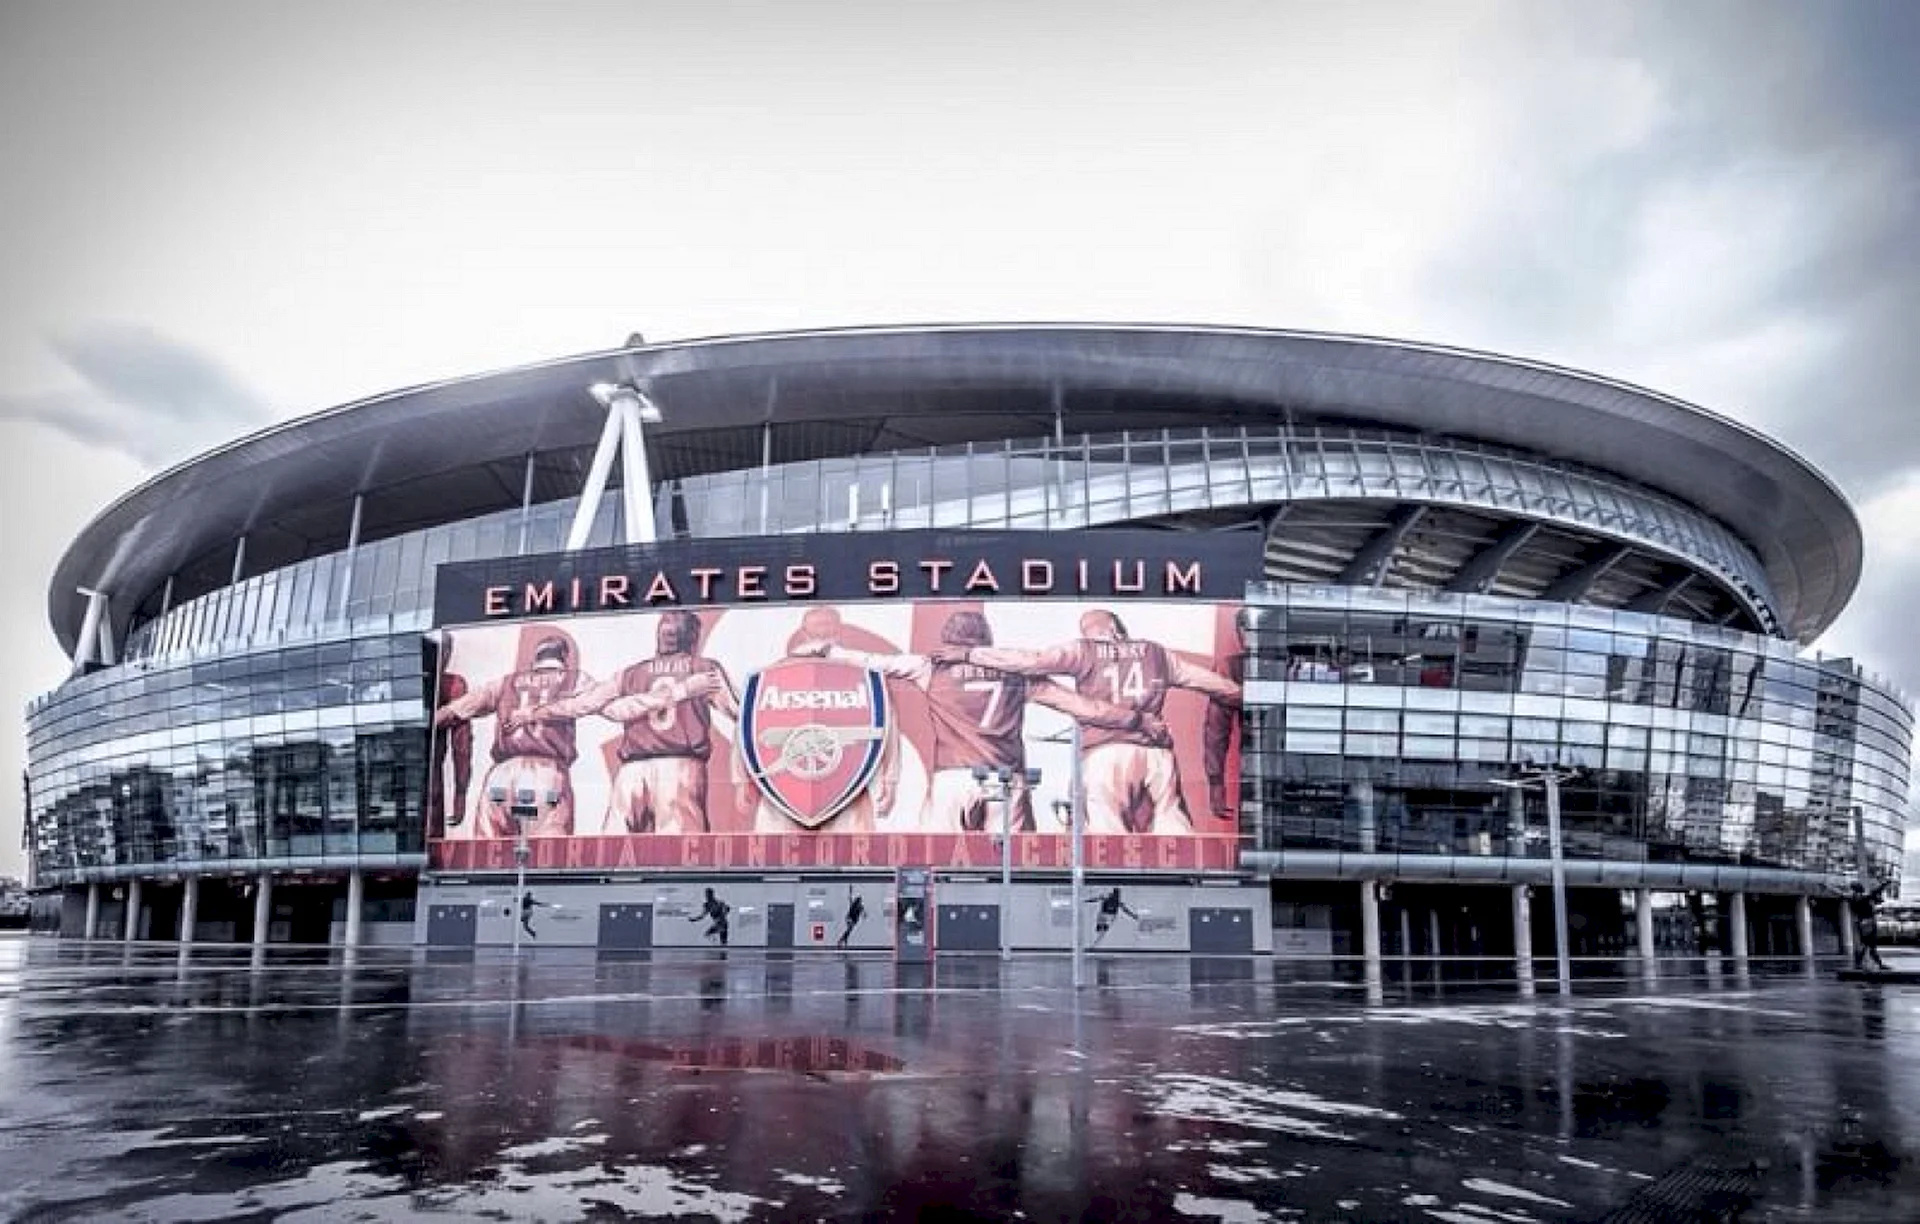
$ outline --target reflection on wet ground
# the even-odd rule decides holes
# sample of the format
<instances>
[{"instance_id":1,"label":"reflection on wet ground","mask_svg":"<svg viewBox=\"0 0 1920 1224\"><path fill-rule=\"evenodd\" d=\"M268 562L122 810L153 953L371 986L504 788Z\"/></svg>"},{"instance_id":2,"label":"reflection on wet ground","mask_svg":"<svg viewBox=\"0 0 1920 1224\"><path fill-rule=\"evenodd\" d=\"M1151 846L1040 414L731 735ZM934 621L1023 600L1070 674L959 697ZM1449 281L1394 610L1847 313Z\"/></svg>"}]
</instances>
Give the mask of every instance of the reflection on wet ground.
<instances>
[{"instance_id":1,"label":"reflection on wet ground","mask_svg":"<svg viewBox=\"0 0 1920 1224\"><path fill-rule=\"evenodd\" d=\"M622 960L430 961L405 953L276 952L258 963L244 952L79 946L26 937L0 940L0 1215L31 1220L778 1219L1396 1220L1488 1224L1605 1219L1920 1220L1920 991L1794 977L1583 984L1575 999L1519 998L1511 986L1392 993L1375 1005L1349 985L1278 980L1271 961L1100 960L1077 997L1063 961L950 960L930 974L872 958L700 952Z\"/></svg>"}]
</instances>

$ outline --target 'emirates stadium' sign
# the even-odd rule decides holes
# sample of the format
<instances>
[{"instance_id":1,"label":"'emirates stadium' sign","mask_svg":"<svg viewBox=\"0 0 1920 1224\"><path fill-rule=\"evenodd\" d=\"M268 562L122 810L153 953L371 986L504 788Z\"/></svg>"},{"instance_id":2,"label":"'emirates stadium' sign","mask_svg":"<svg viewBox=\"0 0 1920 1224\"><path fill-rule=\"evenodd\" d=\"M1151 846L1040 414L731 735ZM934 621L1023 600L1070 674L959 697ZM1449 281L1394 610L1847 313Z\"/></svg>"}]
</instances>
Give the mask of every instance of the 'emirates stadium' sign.
<instances>
[{"instance_id":1,"label":"'emirates stadium' sign","mask_svg":"<svg viewBox=\"0 0 1920 1224\"><path fill-rule=\"evenodd\" d=\"M682 606L876 600L1101 598L1212 601L1241 599L1247 582L1260 574L1261 536L1253 531L1210 533L1093 530L1078 532L894 532L698 540L446 565L438 571L434 623L442 625Z\"/></svg>"}]
</instances>

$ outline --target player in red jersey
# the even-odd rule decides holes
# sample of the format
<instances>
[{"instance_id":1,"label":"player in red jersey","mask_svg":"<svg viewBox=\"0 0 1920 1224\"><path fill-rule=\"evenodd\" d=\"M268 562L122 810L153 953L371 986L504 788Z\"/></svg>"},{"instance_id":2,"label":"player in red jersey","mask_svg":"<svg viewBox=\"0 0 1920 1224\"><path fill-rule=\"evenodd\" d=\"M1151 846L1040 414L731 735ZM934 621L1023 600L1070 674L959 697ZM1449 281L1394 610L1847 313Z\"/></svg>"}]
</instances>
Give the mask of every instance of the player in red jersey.
<instances>
[{"instance_id":1,"label":"player in red jersey","mask_svg":"<svg viewBox=\"0 0 1920 1224\"><path fill-rule=\"evenodd\" d=\"M469 722L459 721L436 729L432 736L432 764L436 771L435 782L428 804L428 839L443 838L446 829L459 826L466 818L472 766L472 729ZM442 655L436 707L444 707L466 695L470 688L464 677L449 670L452 660L452 640L450 636ZM449 806L446 796L446 784L450 778L453 790L453 801Z\"/></svg>"},{"instance_id":2,"label":"player in red jersey","mask_svg":"<svg viewBox=\"0 0 1920 1224\"><path fill-rule=\"evenodd\" d=\"M1240 717L1239 701L1228 702L1216 696L1210 698L1203 726L1204 767L1208 780L1209 808L1217 820L1237 822L1239 796L1227 793L1227 760ZM1243 617L1235 616L1234 624L1238 650L1227 659L1227 679L1237 686L1244 682L1246 667L1246 627Z\"/></svg>"},{"instance_id":3,"label":"player in red jersey","mask_svg":"<svg viewBox=\"0 0 1920 1224\"><path fill-rule=\"evenodd\" d=\"M1157 643L1131 639L1116 614L1105 610L1090 610L1080 618L1081 639L1038 651L988 647L943 646L933 653L937 662L970 664L1026 677L1071 676L1079 696L1160 717L1170 688L1190 689L1237 708L1242 700L1240 686L1206 669L1189 663ZM1187 833L1192 831L1172 743L1163 732L1158 742L1146 732L1091 725L1083 727L1082 778L1086 793L1087 830L1094 833Z\"/></svg>"},{"instance_id":4,"label":"player in red jersey","mask_svg":"<svg viewBox=\"0 0 1920 1224\"><path fill-rule=\"evenodd\" d=\"M974 767L1009 771L1011 823L1016 832L1036 829L1031 791L1025 782L1026 746L1023 731L1028 700L1063 713L1084 724L1164 739L1166 732L1156 713L1086 698L1044 678L1034 679L965 662L940 662L931 657L912 654L881 655L834 646L826 642L801 643L792 653L822 655L868 668L890 678L907 681L924 691L934 733L926 827L930 831L978 831L989 827L989 801L984 785L973 776ZM951 612L941 629L942 646L955 649L991 647L993 639L986 617L974 609Z\"/></svg>"},{"instance_id":5,"label":"player in red jersey","mask_svg":"<svg viewBox=\"0 0 1920 1224\"><path fill-rule=\"evenodd\" d=\"M656 655L629 666L610 679L536 710L534 717L573 719L596 714L623 726L617 752L620 763L612 781L606 831L668 834L704 833L710 830L707 801L714 709L736 722L739 715L738 695L720 663L696 653L702 628L698 616L687 609L662 612L656 626Z\"/></svg>"},{"instance_id":6,"label":"player in red jersey","mask_svg":"<svg viewBox=\"0 0 1920 1224\"><path fill-rule=\"evenodd\" d=\"M435 730L460 725L482 717L494 716L496 727L490 754L493 762L484 781L475 837L500 838L515 836L516 827L511 808L533 809L531 834L535 836L570 836L573 828L573 794L570 769L576 755L574 720L530 718L534 710L576 692L582 680L573 662L573 649L566 638L553 634L537 643L529 669L503 676L438 707L433 722Z\"/></svg>"}]
</instances>

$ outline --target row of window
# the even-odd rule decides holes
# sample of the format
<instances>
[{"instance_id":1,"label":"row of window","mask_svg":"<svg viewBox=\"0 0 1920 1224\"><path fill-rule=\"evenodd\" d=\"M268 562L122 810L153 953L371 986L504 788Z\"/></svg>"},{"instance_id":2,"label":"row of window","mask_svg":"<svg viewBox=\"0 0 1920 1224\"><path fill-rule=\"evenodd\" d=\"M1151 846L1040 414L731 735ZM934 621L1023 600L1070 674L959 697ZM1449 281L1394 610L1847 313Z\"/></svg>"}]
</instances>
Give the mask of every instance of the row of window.
<instances>
[{"instance_id":1,"label":"row of window","mask_svg":"<svg viewBox=\"0 0 1920 1224\"><path fill-rule=\"evenodd\" d=\"M1495 785L1512 773L1467 762L1371 762L1271 752L1250 757L1241 785L1247 835L1262 849L1308 848L1387 853L1545 856L1549 849L1543 796ZM1817 802L1795 803L1755 785L1597 768L1574 776L1560 787L1563 848L1568 857L1629 861L1703 861L1844 873L1864 864L1884 873L1899 870L1902 830L1881 811Z\"/></svg>"},{"instance_id":2,"label":"row of window","mask_svg":"<svg viewBox=\"0 0 1920 1224\"><path fill-rule=\"evenodd\" d=\"M45 880L64 870L122 864L191 864L231 859L344 857L421 852L423 845L422 797L426 794L425 732L422 727L365 726L310 741L232 746L225 755L200 755L189 750L107 770L88 783L66 790L34 812L29 839L36 873Z\"/></svg>"},{"instance_id":3,"label":"row of window","mask_svg":"<svg viewBox=\"0 0 1920 1224\"><path fill-rule=\"evenodd\" d=\"M1721 526L1672 500L1593 473L1566 470L1494 448L1369 431L1271 428L1154 431L889 453L727 472L666 482L655 491L656 519L667 535L706 538L833 530L994 527L1056 530L1148 516L1314 498L1389 498L1453 502L1573 522L1698 560L1769 603L1764 572L1752 554ZM215 645L267 641L301 627L424 617L431 605L435 568L444 563L560 549L578 502L568 499L435 526L289 566L193 600L133 629L126 649L130 657L170 656ZM616 498L603 502L589 546L618 542Z\"/></svg>"}]
</instances>

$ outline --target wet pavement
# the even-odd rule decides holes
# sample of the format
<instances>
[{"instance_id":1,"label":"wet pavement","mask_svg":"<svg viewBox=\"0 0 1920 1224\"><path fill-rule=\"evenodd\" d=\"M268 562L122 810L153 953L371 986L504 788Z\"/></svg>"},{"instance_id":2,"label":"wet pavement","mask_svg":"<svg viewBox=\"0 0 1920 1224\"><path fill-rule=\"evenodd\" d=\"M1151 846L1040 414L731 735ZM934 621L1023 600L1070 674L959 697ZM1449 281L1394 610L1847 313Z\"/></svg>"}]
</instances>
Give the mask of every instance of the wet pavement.
<instances>
[{"instance_id":1,"label":"wet pavement","mask_svg":"<svg viewBox=\"0 0 1920 1224\"><path fill-rule=\"evenodd\" d=\"M408 952L304 953L119 948L0 937L0 1215L16 1220L819 1219L1349 1220L1500 1224L1577 1220L1916 1220L1920 1205L1920 988L1722 974L1586 983L1571 1003L1502 986L1390 988L1379 1005L1348 983L1294 981L1272 960L1097 959L1077 997L1064 961L949 960L930 981L876 958L711 951L632 960L431 961Z\"/></svg>"}]
</instances>

